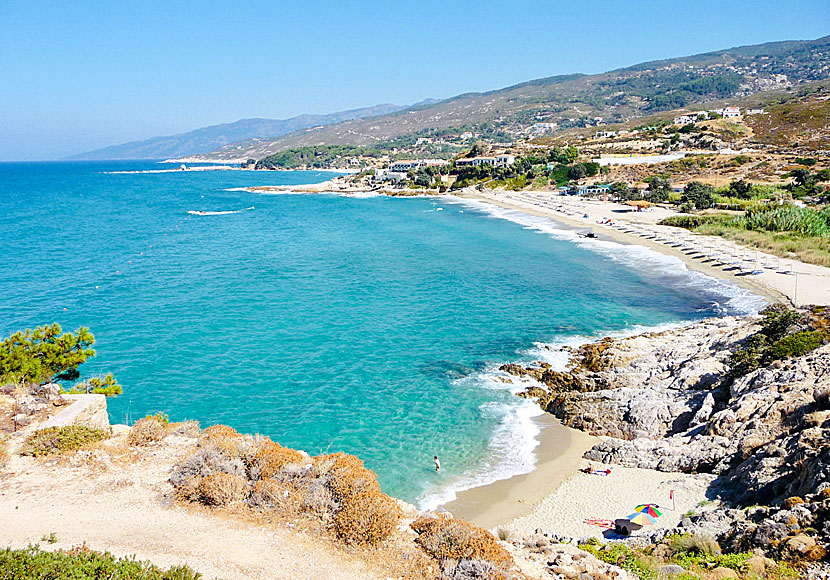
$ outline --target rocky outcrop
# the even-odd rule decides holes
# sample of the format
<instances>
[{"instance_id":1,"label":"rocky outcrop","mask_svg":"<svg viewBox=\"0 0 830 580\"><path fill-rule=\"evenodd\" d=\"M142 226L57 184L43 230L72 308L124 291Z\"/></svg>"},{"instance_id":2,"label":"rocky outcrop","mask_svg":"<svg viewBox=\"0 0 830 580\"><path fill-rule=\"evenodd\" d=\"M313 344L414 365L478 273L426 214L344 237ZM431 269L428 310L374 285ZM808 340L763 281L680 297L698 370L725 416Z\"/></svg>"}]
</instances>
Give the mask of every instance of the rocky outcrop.
<instances>
[{"instance_id":1,"label":"rocky outcrop","mask_svg":"<svg viewBox=\"0 0 830 580\"><path fill-rule=\"evenodd\" d=\"M522 395L536 400L567 425L607 437L586 454L586 458L606 463L668 471L717 473L723 496L739 504L772 503L793 496L816 493L821 485L830 485L830 345L824 346L803 357L780 360L733 381L727 375L728 358L757 327L755 318L724 318L705 321L680 329L597 343L600 349L583 347L574 351L569 371L558 372L548 367L526 368L511 364L502 369L511 374L535 378L540 383L529 388Z\"/></svg>"},{"instance_id":2,"label":"rocky outcrop","mask_svg":"<svg viewBox=\"0 0 830 580\"><path fill-rule=\"evenodd\" d=\"M71 403L44 423L40 428L57 427L69 425L80 425L109 431L110 427L105 394L77 394L73 395L63 395L64 399Z\"/></svg>"}]
</instances>

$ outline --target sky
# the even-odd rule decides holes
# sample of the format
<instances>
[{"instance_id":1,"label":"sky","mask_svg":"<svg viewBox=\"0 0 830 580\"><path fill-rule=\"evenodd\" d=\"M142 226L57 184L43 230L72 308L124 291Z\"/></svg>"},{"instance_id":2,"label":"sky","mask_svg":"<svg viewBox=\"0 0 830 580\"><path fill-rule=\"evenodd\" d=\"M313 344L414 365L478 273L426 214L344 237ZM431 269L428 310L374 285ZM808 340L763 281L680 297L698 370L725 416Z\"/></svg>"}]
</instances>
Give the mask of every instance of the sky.
<instances>
[{"instance_id":1,"label":"sky","mask_svg":"<svg viewBox=\"0 0 830 580\"><path fill-rule=\"evenodd\" d=\"M376 2L357 1L187 2L145 0L138 2L0 0L0 160L49 160L123 142L176 133L250 117L285 118L304 113L325 113L383 103L410 104L428 98L444 98L467 92L490 90L536 78L575 72L597 73L646 61L779 40L812 39L830 34L829 0L754 1L562 1L556 0Z\"/></svg>"}]
</instances>

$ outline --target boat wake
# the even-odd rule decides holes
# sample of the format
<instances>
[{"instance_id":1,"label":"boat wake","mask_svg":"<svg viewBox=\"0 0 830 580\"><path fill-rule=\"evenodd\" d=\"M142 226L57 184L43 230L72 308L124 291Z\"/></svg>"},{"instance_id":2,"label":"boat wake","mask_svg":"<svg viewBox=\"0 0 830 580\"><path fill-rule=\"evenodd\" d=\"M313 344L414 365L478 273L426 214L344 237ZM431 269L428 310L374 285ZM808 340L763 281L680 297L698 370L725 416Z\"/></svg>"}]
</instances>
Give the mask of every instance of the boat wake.
<instances>
[{"instance_id":1,"label":"boat wake","mask_svg":"<svg viewBox=\"0 0 830 580\"><path fill-rule=\"evenodd\" d=\"M187 213L191 215L202 216L210 216L225 215L241 213L247 211L254 210L256 206L252 206L239 210L215 211L189 210Z\"/></svg>"}]
</instances>

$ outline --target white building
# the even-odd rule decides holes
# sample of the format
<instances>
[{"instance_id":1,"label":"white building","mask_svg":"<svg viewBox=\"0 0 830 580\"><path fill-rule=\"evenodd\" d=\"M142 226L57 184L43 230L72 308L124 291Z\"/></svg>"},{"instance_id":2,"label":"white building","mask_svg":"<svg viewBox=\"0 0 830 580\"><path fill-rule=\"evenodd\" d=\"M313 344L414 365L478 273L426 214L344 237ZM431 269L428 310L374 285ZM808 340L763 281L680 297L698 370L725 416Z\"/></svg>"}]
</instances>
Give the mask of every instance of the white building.
<instances>
[{"instance_id":1,"label":"white building","mask_svg":"<svg viewBox=\"0 0 830 580\"><path fill-rule=\"evenodd\" d=\"M737 118L741 116L740 109L739 107L726 107L723 111L723 118Z\"/></svg>"},{"instance_id":2,"label":"white building","mask_svg":"<svg viewBox=\"0 0 830 580\"><path fill-rule=\"evenodd\" d=\"M558 123L542 122L533 124L530 128L530 132L533 134L543 134L554 131L558 128Z\"/></svg>"},{"instance_id":3,"label":"white building","mask_svg":"<svg viewBox=\"0 0 830 580\"><path fill-rule=\"evenodd\" d=\"M497 167L505 167L511 165L515 162L515 155L509 154L501 154L494 156L481 156L470 158L463 158L456 160L456 166L472 166L491 165Z\"/></svg>"},{"instance_id":4,"label":"white building","mask_svg":"<svg viewBox=\"0 0 830 580\"><path fill-rule=\"evenodd\" d=\"M673 121L675 125L685 125L694 123L700 120L704 120L708 119L708 113L705 111L697 111L675 117Z\"/></svg>"},{"instance_id":5,"label":"white building","mask_svg":"<svg viewBox=\"0 0 830 580\"><path fill-rule=\"evenodd\" d=\"M389 169L390 171L395 172L401 172L405 173L411 170L415 170L425 165L425 162L418 160L399 160L391 163Z\"/></svg>"},{"instance_id":6,"label":"white building","mask_svg":"<svg viewBox=\"0 0 830 580\"><path fill-rule=\"evenodd\" d=\"M599 131L595 133L595 138L610 138L618 136L616 131Z\"/></svg>"},{"instance_id":7,"label":"white building","mask_svg":"<svg viewBox=\"0 0 830 580\"><path fill-rule=\"evenodd\" d=\"M764 114L764 109L762 108L755 108L753 109L748 109L745 113L747 116L752 115L759 115Z\"/></svg>"}]
</instances>

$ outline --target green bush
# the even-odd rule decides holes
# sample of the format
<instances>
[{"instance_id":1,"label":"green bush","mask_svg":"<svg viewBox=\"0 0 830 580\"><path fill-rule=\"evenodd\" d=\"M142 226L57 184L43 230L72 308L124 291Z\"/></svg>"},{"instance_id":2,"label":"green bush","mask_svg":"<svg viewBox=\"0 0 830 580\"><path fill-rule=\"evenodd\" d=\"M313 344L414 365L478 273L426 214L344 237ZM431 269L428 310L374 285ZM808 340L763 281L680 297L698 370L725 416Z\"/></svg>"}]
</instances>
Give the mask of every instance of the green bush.
<instances>
[{"instance_id":1,"label":"green bush","mask_svg":"<svg viewBox=\"0 0 830 580\"><path fill-rule=\"evenodd\" d=\"M816 237L830 237L830 210L826 209L819 211L809 208L790 205L784 205L771 208L764 206L758 209L748 211L742 222L744 229L760 231L777 232L792 232L803 236Z\"/></svg>"},{"instance_id":2,"label":"green bush","mask_svg":"<svg viewBox=\"0 0 830 580\"><path fill-rule=\"evenodd\" d=\"M658 225L664 225L678 227L693 230L702 225L707 224L712 224L729 223L735 217L727 214L712 214L710 215L681 215L671 216L660 221Z\"/></svg>"},{"instance_id":3,"label":"green bush","mask_svg":"<svg viewBox=\"0 0 830 580\"><path fill-rule=\"evenodd\" d=\"M199 580L202 576L185 565L163 570L149 563L126 558L117 558L108 552L102 553L95 552L83 547L74 549L69 552L50 552L41 550L36 546L25 549L0 549L0 577L4 580L45 580L60 579L83 580Z\"/></svg>"},{"instance_id":4,"label":"green bush","mask_svg":"<svg viewBox=\"0 0 830 580\"><path fill-rule=\"evenodd\" d=\"M790 357L795 357L802 356L814 350L823 344L827 340L827 336L823 332L817 331L799 331L783 338L777 341L769 347L765 353L764 360L770 362Z\"/></svg>"},{"instance_id":5,"label":"green bush","mask_svg":"<svg viewBox=\"0 0 830 580\"><path fill-rule=\"evenodd\" d=\"M122 388L115 379L112 373L108 373L103 377L93 377L87 380L75 384L72 388L65 392L72 394L103 394L106 396L114 396L122 394Z\"/></svg>"},{"instance_id":6,"label":"green bush","mask_svg":"<svg viewBox=\"0 0 830 580\"><path fill-rule=\"evenodd\" d=\"M71 425L62 427L52 427L36 431L27 438L23 447L22 454L36 457L61 453L76 450L88 444L103 440L109 437L108 433L100 429L96 429L81 425Z\"/></svg>"},{"instance_id":7,"label":"green bush","mask_svg":"<svg viewBox=\"0 0 830 580\"><path fill-rule=\"evenodd\" d=\"M657 578L657 572L654 566L639 554L623 543L608 543L598 547L592 544L583 544L579 547L592 554L602 561L606 563L618 566L630 572L643 580L653 580Z\"/></svg>"}]
</instances>

